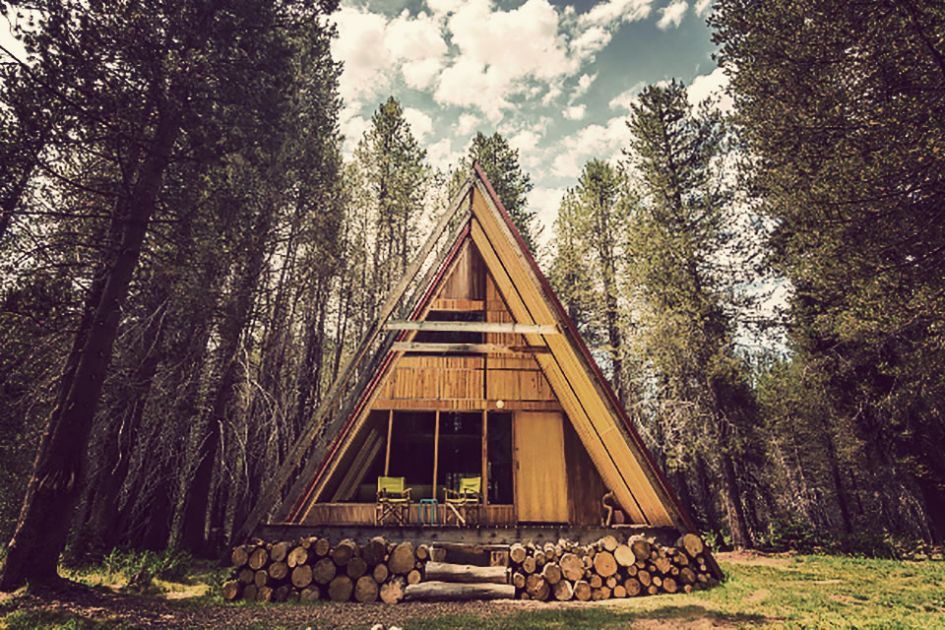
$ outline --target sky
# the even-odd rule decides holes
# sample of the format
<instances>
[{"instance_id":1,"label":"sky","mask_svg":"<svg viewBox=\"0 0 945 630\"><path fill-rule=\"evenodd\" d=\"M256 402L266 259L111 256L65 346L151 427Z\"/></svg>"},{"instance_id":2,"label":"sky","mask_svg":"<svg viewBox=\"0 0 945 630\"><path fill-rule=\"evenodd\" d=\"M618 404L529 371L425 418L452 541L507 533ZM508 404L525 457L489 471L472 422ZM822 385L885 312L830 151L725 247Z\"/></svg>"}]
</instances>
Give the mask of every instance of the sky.
<instances>
[{"instance_id":1,"label":"sky","mask_svg":"<svg viewBox=\"0 0 945 630\"><path fill-rule=\"evenodd\" d=\"M345 63L340 88L345 104L341 119L346 155L350 154L380 102L393 94L405 108L405 116L433 165L445 169L459 161L476 132L500 132L520 154L520 162L535 184L528 201L544 226L542 241L548 242L562 193L576 183L583 164L591 158L617 160L629 137L625 123L631 100L645 85L675 78L689 86L690 100L695 103L717 93L727 80L712 58L714 47L706 21L712 0L607 0L600 2L457 0L344 0L335 17L339 34L332 47L334 58ZM719 106L726 108L731 104L723 98Z\"/></svg>"},{"instance_id":2,"label":"sky","mask_svg":"<svg viewBox=\"0 0 945 630\"><path fill-rule=\"evenodd\" d=\"M727 80L712 58L714 48L706 22L713 0L605 0L601 2L534 0L345 0L333 17L339 32L332 45L333 56L344 64L340 90L345 103L340 120L348 157L380 102L392 94L404 105L406 118L433 165L445 170L459 161L476 132L500 132L520 154L520 162L535 184L528 201L543 225L541 244L547 244L563 191L576 184L582 165L591 158L617 160L629 137L625 122L632 98L646 85L676 78L689 86L690 101L698 102L718 91ZM11 36L9 20L0 20L0 43L18 53L23 49ZM721 107L731 106L724 98Z\"/></svg>"}]
</instances>

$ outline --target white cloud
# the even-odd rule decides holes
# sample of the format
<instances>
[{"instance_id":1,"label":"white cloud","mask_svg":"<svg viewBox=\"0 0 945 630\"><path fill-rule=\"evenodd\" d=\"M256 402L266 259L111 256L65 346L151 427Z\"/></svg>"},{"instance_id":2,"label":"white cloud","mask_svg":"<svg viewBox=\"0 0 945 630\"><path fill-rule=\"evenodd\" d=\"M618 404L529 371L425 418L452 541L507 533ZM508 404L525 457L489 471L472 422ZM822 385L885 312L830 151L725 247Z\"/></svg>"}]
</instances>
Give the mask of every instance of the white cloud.
<instances>
[{"instance_id":1,"label":"white cloud","mask_svg":"<svg viewBox=\"0 0 945 630\"><path fill-rule=\"evenodd\" d=\"M609 43L614 33L622 23L627 23L642 20L648 17L651 13L653 0L608 0L594 6L585 13L578 15L575 24L575 33L570 42L570 48L573 55L583 61L589 61Z\"/></svg>"},{"instance_id":2,"label":"white cloud","mask_svg":"<svg viewBox=\"0 0 945 630\"><path fill-rule=\"evenodd\" d=\"M610 41L613 35L612 31L600 26L594 25L587 28L578 34L571 40L570 45L571 52L578 58L591 60L594 55L605 47Z\"/></svg>"},{"instance_id":3,"label":"white cloud","mask_svg":"<svg viewBox=\"0 0 945 630\"><path fill-rule=\"evenodd\" d=\"M407 86L414 89L421 90L428 88L434 83L437 76L442 68L442 62L438 59L431 58L417 61L408 62L404 63L401 69Z\"/></svg>"},{"instance_id":4,"label":"white cloud","mask_svg":"<svg viewBox=\"0 0 945 630\"><path fill-rule=\"evenodd\" d=\"M596 5L589 11L579 16L578 21L579 25L609 26L615 23L636 21L644 19L650 15L652 0L609 0Z\"/></svg>"},{"instance_id":5,"label":"white cloud","mask_svg":"<svg viewBox=\"0 0 945 630\"><path fill-rule=\"evenodd\" d=\"M686 0L673 0L670 4L660 10L661 16L657 23L657 27L663 30L667 30L671 27L675 28L680 25L688 8L688 4Z\"/></svg>"},{"instance_id":6,"label":"white cloud","mask_svg":"<svg viewBox=\"0 0 945 630\"><path fill-rule=\"evenodd\" d=\"M353 153L355 147L365 131L369 128L370 122L348 109L342 111L340 122L340 129L344 137L344 141L342 151L346 158L350 158Z\"/></svg>"},{"instance_id":7,"label":"white cloud","mask_svg":"<svg viewBox=\"0 0 945 630\"><path fill-rule=\"evenodd\" d=\"M486 116L495 121L502 118L502 108L510 105L505 97L507 86L500 83L495 75L487 74L485 66L470 59L460 59L447 68L441 75L434 97L439 104L472 107L480 109Z\"/></svg>"},{"instance_id":8,"label":"white cloud","mask_svg":"<svg viewBox=\"0 0 945 630\"><path fill-rule=\"evenodd\" d=\"M432 11L434 15L440 16L444 16L457 10L464 4L464 0L426 0L427 7Z\"/></svg>"},{"instance_id":9,"label":"white cloud","mask_svg":"<svg viewBox=\"0 0 945 630\"><path fill-rule=\"evenodd\" d=\"M413 17L406 11L389 21L385 16L360 8L344 6L333 16L338 28L338 36L331 44L333 57L345 63L340 82L340 93L347 103L355 104L389 89L399 68L407 85L416 89L424 89L431 86L442 67L448 49L441 32L441 22L435 17L422 12Z\"/></svg>"},{"instance_id":10,"label":"white cloud","mask_svg":"<svg viewBox=\"0 0 945 630\"><path fill-rule=\"evenodd\" d=\"M427 157L431 165L444 171L448 171L451 167L455 167L462 158L462 152L453 150L452 143L450 138L444 138L439 141L427 147Z\"/></svg>"},{"instance_id":11,"label":"white cloud","mask_svg":"<svg viewBox=\"0 0 945 630\"><path fill-rule=\"evenodd\" d=\"M571 101L576 100L586 94L591 85L596 78L598 74L590 75L585 73L581 75L576 86L571 95Z\"/></svg>"},{"instance_id":12,"label":"white cloud","mask_svg":"<svg viewBox=\"0 0 945 630\"><path fill-rule=\"evenodd\" d=\"M5 50L0 52L0 63L5 63L9 57L8 51L19 61L31 64L36 61L35 57L29 57L23 43L14 33L14 29L18 27L30 32L38 30L42 15L38 10L25 8L21 6L14 9L10 6L5 13L0 13L0 44Z\"/></svg>"},{"instance_id":13,"label":"white cloud","mask_svg":"<svg viewBox=\"0 0 945 630\"><path fill-rule=\"evenodd\" d=\"M609 109L630 111L630 105L635 102L643 88L647 85L644 81L639 81L632 86L609 101Z\"/></svg>"},{"instance_id":14,"label":"white cloud","mask_svg":"<svg viewBox=\"0 0 945 630\"><path fill-rule=\"evenodd\" d=\"M480 117L471 113L465 112L460 115L455 126L456 133L461 136L469 136L476 130L481 121Z\"/></svg>"},{"instance_id":15,"label":"white cloud","mask_svg":"<svg viewBox=\"0 0 945 630\"><path fill-rule=\"evenodd\" d=\"M424 89L430 86L443 65L442 58L447 54L447 46L441 34L439 20L422 12L412 18L406 10L388 24L384 40L385 48L395 60L404 60L402 71L407 85L416 89Z\"/></svg>"},{"instance_id":16,"label":"white cloud","mask_svg":"<svg viewBox=\"0 0 945 630\"><path fill-rule=\"evenodd\" d=\"M547 91L541 101L542 105L548 106L549 105L560 97L563 92L562 86L560 81L554 81L548 86ZM536 90L536 94L541 92L540 88Z\"/></svg>"},{"instance_id":17,"label":"white cloud","mask_svg":"<svg viewBox=\"0 0 945 630\"><path fill-rule=\"evenodd\" d=\"M534 128L526 128L516 133L510 137L508 141L510 146L519 151L519 158L523 167L528 170L541 169L545 158L543 151L537 147L542 138L542 134Z\"/></svg>"},{"instance_id":18,"label":"white cloud","mask_svg":"<svg viewBox=\"0 0 945 630\"><path fill-rule=\"evenodd\" d=\"M383 43L386 21L383 16L349 7L343 7L335 14L334 18L338 26L338 36L331 44L332 56L344 62L344 70L340 80L340 93L346 102L353 102L363 97L387 88L389 80L386 72L391 62L388 56L377 54L378 48Z\"/></svg>"},{"instance_id":19,"label":"white cloud","mask_svg":"<svg viewBox=\"0 0 945 630\"><path fill-rule=\"evenodd\" d=\"M586 113L586 106L583 104L566 107L561 114L568 120L579 120L583 119Z\"/></svg>"},{"instance_id":20,"label":"white cloud","mask_svg":"<svg viewBox=\"0 0 945 630\"><path fill-rule=\"evenodd\" d=\"M703 16L712 4L712 0L696 0L694 6L694 10L697 15Z\"/></svg>"},{"instance_id":21,"label":"white cloud","mask_svg":"<svg viewBox=\"0 0 945 630\"><path fill-rule=\"evenodd\" d=\"M415 138L421 141L433 131L433 122L431 117L422 111L414 108L406 107L403 111L404 118L408 123Z\"/></svg>"},{"instance_id":22,"label":"white cloud","mask_svg":"<svg viewBox=\"0 0 945 630\"><path fill-rule=\"evenodd\" d=\"M453 12L447 21L452 43L459 49L454 61L442 74L433 98L440 104L476 107L495 123L502 118L502 110L510 106L509 97L527 91L531 82L548 83L574 73L580 64L569 56L559 29L560 25L558 11L546 0L527 0L523 5L508 11L494 8L489 0L471 0Z\"/></svg>"},{"instance_id":23,"label":"white cloud","mask_svg":"<svg viewBox=\"0 0 945 630\"><path fill-rule=\"evenodd\" d=\"M728 77L720 66L708 74L696 76L687 89L687 96L690 103L695 106L710 98L718 98L717 108L725 113L730 111L734 105L731 97L723 92L728 84Z\"/></svg>"},{"instance_id":24,"label":"white cloud","mask_svg":"<svg viewBox=\"0 0 945 630\"><path fill-rule=\"evenodd\" d=\"M528 208L535 212L537 220L544 228L540 234L541 245L546 245L553 236L553 225L558 213L561 200L565 192L565 188L547 187L536 187L528 194Z\"/></svg>"},{"instance_id":25,"label":"white cloud","mask_svg":"<svg viewBox=\"0 0 945 630\"><path fill-rule=\"evenodd\" d=\"M617 116L610 119L604 124L589 124L574 134L563 139L555 150L557 156L552 163L552 171L556 176L574 178L578 177L585 161L591 158L599 158L614 162L620 159L622 149L628 138L624 116Z\"/></svg>"}]
</instances>

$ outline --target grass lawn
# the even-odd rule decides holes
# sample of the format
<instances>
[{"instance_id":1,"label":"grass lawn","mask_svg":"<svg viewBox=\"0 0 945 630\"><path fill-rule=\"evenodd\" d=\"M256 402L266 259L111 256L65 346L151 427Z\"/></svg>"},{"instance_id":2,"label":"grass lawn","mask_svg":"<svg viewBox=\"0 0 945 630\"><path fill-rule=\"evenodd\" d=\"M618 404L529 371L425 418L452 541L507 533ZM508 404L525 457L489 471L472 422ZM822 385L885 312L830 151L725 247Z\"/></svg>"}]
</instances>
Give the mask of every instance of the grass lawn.
<instances>
[{"instance_id":1,"label":"grass lawn","mask_svg":"<svg viewBox=\"0 0 945 630\"><path fill-rule=\"evenodd\" d=\"M526 611L505 617L498 623L464 617L442 618L410 625L419 629L446 627L483 628L507 627L522 628L700 628L723 627L896 629L901 628L928 628L945 629L945 562L920 563L827 556L767 556L748 554L720 554L721 564L728 578L721 587L691 594L618 600L565 608L532 606Z\"/></svg>"},{"instance_id":2,"label":"grass lawn","mask_svg":"<svg viewBox=\"0 0 945 630\"><path fill-rule=\"evenodd\" d=\"M379 605L329 604L224 604L208 583L220 578L216 573L204 571L182 581L156 581L152 592L144 596L114 595L112 590L121 586L124 580L97 572L74 574L70 577L93 587L94 599L75 598L65 602L20 594L0 597L0 628L133 628L152 624L181 627L300 628L369 627L379 619L407 629L474 628L679 628L688 629L756 627L777 628L945 628L945 562L908 562L828 556L777 556L753 554L720 554L719 558L728 580L716 589L683 595L649 597L580 604L521 602L448 604L402 604L394 608Z\"/></svg>"}]
</instances>

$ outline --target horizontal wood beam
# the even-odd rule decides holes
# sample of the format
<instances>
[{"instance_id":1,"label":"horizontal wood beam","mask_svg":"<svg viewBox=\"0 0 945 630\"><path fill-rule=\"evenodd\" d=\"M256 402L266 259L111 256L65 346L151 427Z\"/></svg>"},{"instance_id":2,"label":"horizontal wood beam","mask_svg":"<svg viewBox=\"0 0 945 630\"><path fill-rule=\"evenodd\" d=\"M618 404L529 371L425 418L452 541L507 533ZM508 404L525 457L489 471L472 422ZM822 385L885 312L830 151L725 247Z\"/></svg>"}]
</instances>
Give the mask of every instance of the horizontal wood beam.
<instances>
[{"instance_id":1,"label":"horizontal wood beam","mask_svg":"<svg viewBox=\"0 0 945 630\"><path fill-rule=\"evenodd\" d=\"M512 346L496 344L452 343L397 342L396 342L392 346L392 351L399 352L432 353L455 353L488 354L531 353L547 352L547 348L530 346Z\"/></svg>"},{"instance_id":2,"label":"horizontal wood beam","mask_svg":"<svg viewBox=\"0 0 945 630\"><path fill-rule=\"evenodd\" d=\"M526 334L556 334L558 330L556 325L524 324L508 322L472 322L450 321L411 321L400 320L388 322L384 327L388 330L429 331L442 332L470 332L493 333Z\"/></svg>"}]
</instances>

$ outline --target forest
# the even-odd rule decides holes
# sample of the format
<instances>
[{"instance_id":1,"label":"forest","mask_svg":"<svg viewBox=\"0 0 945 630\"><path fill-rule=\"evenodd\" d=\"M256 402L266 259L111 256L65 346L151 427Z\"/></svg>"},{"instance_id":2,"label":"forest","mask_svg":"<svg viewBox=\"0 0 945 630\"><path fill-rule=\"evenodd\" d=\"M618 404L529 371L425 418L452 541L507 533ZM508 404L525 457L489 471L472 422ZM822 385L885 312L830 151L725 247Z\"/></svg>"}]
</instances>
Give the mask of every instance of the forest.
<instances>
[{"instance_id":1,"label":"forest","mask_svg":"<svg viewBox=\"0 0 945 630\"><path fill-rule=\"evenodd\" d=\"M489 127L473 135L462 160L445 170L433 167L395 94L381 101L349 160L342 153L340 63L330 54L337 0L161 0L105 2L34 0L0 3L0 10L22 13L17 25L27 56L0 50L0 440L0 591L55 577L60 564L99 561L113 550L172 550L213 559L229 548L236 528L280 463L475 160L485 171L675 490L713 548L816 549L894 558L945 540L945 70L945 5L927 0L866 2L717 0L709 21L734 110L692 105L678 80L648 85L629 106L621 160L591 159L564 197L547 239L528 201L533 180L506 137Z\"/></svg>"}]
</instances>

